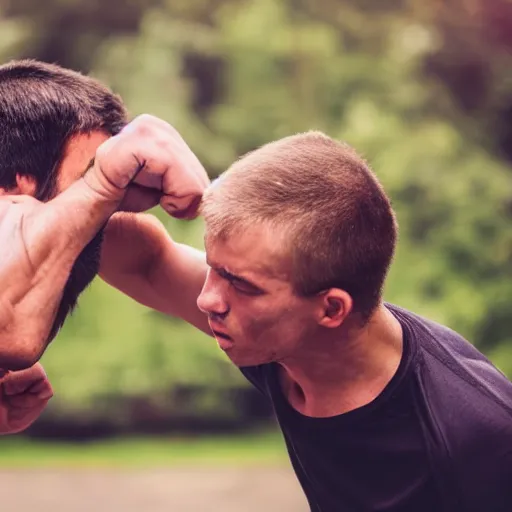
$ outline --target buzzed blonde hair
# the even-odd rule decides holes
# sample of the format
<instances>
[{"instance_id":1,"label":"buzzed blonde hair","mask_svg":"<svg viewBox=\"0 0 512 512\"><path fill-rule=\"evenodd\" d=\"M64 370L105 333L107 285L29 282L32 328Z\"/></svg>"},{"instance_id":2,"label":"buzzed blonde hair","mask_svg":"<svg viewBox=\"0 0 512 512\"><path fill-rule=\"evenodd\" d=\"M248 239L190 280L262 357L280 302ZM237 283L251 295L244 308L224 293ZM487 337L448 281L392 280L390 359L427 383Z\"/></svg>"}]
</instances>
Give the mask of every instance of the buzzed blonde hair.
<instances>
[{"instance_id":1,"label":"buzzed blonde hair","mask_svg":"<svg viewBox=\"0 0 512 512\"><path fill-rule=\"evenodd\" d=\"M246 231L258 224L269 226L276 233L276 242L282 245L283 256L290 258L289 274L296 293L303 296L308 296L333 287L343 289L352 296L355 311L368 318L381 300L384 281L394 254L397 237L397 224L390 202L378 180L364 160L349 146L334 140L321 132L313 131L287 137L265 145L237 160L207 191L203 200L202 210L208 237L226 237Z\"/></svg>"}]
</instances>

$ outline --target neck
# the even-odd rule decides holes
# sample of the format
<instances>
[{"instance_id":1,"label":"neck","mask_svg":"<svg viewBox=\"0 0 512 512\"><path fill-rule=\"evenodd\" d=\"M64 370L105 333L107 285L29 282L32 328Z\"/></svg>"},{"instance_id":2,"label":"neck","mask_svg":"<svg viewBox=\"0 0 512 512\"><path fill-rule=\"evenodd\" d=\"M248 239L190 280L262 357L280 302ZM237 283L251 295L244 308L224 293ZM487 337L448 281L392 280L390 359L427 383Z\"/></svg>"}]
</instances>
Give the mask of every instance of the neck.
<instances>
[{"instance_id":1,"label":"neck","mask_svg":"<svg viewBox=\"0 0 512 512\"><path fill-rule=\"evenodd\" d=\"M304 414L319 417L333 416L344 413L367 404L376 398L384 389L398 369L402 355L402 330L400 324L382 304L363 328L353 319L335 331L326 332L298 354L281 362L281 383L286 396L293 407Z\"/></svg>"}]
</instances>

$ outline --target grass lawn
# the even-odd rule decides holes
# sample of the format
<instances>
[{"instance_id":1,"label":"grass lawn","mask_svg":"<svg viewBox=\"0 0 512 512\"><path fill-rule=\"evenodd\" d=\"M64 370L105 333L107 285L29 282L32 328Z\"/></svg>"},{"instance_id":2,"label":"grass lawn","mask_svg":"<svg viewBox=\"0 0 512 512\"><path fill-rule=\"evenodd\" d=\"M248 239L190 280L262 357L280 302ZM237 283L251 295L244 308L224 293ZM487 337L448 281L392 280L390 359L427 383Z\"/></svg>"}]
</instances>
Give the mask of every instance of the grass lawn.
<instances>
[{"instance_id":1,"label":"grass lawn","mask_svg":"<svg viewBox=\"0 0 512 512\"><path fill-rule=\"evenodd\" d=\"M0 469L25 468L64 468L102 467L123 468L165 467L189 465L215 466L224 465L280 465L288 463L285 445L280 433L272 432L253 435L185 438L140 438L120 439L89 443L65 443L32 441L19 436L5 436L0 439Z\"/></svg>"}]
</instances>

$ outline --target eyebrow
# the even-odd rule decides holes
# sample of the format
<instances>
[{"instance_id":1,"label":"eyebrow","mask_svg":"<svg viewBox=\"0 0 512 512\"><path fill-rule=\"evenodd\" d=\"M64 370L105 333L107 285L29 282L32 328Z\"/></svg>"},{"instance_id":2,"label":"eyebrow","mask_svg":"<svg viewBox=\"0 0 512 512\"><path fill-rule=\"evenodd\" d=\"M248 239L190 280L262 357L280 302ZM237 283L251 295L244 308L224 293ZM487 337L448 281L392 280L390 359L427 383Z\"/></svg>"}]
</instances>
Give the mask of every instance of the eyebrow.
<instances>
[{"instance_id":1,"label":"eyebrow","mask_svg":"<svg viewBox=\"0 0 512 512\"><path fill-rule=\"evenodd\" d=\"M262 288L249 280L240 276L234 274L226 270L225 268L212 265L207 261L207 264L222 277L230 281L234 281L242 284L242 283L252 287L256 289L261 290Z\"/></svg>"}]
</instances>

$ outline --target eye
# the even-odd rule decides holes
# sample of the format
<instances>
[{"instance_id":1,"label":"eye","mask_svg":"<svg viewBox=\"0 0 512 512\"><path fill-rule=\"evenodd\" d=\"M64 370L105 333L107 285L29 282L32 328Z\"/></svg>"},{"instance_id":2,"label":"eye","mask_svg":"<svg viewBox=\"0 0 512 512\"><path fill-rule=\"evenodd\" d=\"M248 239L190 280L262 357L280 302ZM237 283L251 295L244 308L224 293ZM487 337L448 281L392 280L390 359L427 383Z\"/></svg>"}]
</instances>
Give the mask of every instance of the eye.
<instances>
[{"instance_id":1,"label":"eye","mask_svg":"<svg viewBox=\"0 0 512 512\"><path fill-rule=\"evenodd\" d=\"M221 278L227 281L231 287L235 289L236 292L244 295L253 296L261 295L264 292L252 284L227 272L223 269L217 269L213 268L214 272Z\"/></svg>"},{"instance_id":2,"label":"eye","mask_svg":"<svg viewBox=\"0 0 512 512\"><path fill-rule=\"evenodd\" d=\"M252 296L256 296L261 294L261 291L257 289L251 285L247 283L234 280L230 280L230 285L239 293L243 293L241 294Z\"/></svg>"}]
</instances>

